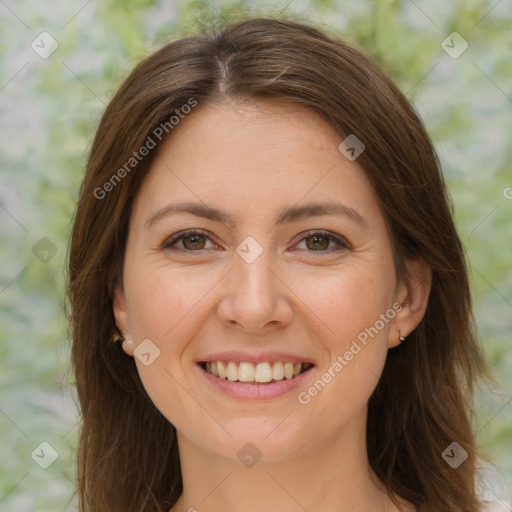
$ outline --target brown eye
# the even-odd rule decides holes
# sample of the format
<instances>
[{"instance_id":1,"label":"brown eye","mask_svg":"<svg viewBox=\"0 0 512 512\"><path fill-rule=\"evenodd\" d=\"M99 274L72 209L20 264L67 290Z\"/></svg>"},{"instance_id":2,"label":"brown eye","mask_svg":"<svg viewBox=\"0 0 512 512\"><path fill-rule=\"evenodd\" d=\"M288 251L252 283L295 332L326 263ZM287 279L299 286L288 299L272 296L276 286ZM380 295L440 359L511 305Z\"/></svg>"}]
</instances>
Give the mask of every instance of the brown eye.
<instances>
[{"instance_id":1,"label":"brown eye","mask_svg":"<svg viewBox=\"0 0 512 512\"><path fill-rule=\"evenodd\" d=\"M327 249L329 245L330 241L328 237L320 235L320 236L316 235L315 236L311 236L306 238L306 246L310 249L314 250L323 249ZM312 241L309 244L308 241Z\"/></svg>"},{"instance_id":2,"label":"brown eye","mask_svg":"<svg viewBox=\"0 0 512 512\"><path fill-rule=\"evenodd\" d=\"M202 235L191 235L182 238L183 244L183 246L187 249L192 249L190 250L199 249L203 249L205 244L204 238L206 238Z\"/></svg>"},{"instance_id":3,"label":"brown eye","mask_svg":"<svg viewBox=\"0 0 512 512\"><path fill-rule=\"evenodd\" d=\"M329 232L317 231L305 233L299 244L299 245L304 242L305 248L308 252L332 252L345 250L350 248L350 245L343 239ZM332 241L334 245L333 247L329 247Z\"/></svg>"},{"instance_id":4,"label":"brown eye","mask_svg":"<svg viewBox=\"0 0 512 512\"><path fill-rule=\"evenodd\" d=\"M206 245L210 238L205 234L199 231L193 230L190 230L173 235L163 243L162 248L163 249L171 251L194 252L200 251L207 248Z\"/></svg>"}]
</instances>

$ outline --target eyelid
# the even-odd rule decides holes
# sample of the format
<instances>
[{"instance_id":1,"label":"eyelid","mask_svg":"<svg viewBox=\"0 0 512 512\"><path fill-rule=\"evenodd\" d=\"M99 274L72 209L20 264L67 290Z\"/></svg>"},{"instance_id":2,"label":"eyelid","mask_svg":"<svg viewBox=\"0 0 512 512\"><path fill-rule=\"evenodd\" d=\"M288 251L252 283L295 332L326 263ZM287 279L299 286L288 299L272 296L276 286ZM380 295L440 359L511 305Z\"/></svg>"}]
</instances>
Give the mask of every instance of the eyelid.
<instances>
[{"instance_id":1,"label":"eyelid","mask_svg":"<svg viewBox=\"0 0 512 512\"><path fill-rule=\"evenodd\" d=\"M203 236L208 239L214 243L214 238L211 234L206 231L200 229L194 228L184 230L173 234L165 239L161 246L162 250L163 249L173 250L169 248L174 244L182 239L190 236L199 235ZM173 249L176 251L192 253L194 252L199 253L206 249L201 249L196 251L181 249Z\"/></svg>"},{"instance_id":2,"label":"eyelid","mask_svg":"<svg viewBox=\"0 0 512 512\"><path fill-rule=\"evenodd\" d=\"M293 245L297 245L307 239L315 235L319 235L334 241L337 245L337 247L325 250L314 251L306 249L306 252L323 254L342 251L343 250L351 250L352 248L351 244L342 236L326 230L318 229L313 229L301 233L297 236L301 238ZM161 249L179 252L196 253L202 253L205 249L194 250L178 249L171 249L171 246L182 239L190 236L199 235L203 236L208 239L213 243L215 243L213 235L204 230L196 228L192 228L178 232L166 238L161 245Z\"/></svg>"},{"instance_id":3,"label":"eyelid","mask_svg":"<svg viewBox=\"0 0 512 512\"><path fill-rule=\"evenodd\" d=\"M337 248L324 250L314 251L310 250L306 252L312 253L316 253L323 254L341 251L342 249L349 250L353 248L346 238L340 235L334 233L330 231L319 229L312 229L299 234L300 238L296 245L300 243L306 239L311 237L315 235L319 235L333 241L337 244Z\"/></svg>"}]
</instances>

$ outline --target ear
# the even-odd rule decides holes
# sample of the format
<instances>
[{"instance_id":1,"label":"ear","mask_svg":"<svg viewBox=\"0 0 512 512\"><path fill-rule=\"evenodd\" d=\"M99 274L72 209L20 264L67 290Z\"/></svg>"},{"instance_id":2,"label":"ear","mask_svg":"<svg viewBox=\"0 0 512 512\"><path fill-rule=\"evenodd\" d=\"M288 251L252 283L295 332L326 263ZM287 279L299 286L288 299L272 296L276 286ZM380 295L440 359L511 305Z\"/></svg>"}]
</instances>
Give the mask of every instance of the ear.
<instances>
[{"instance_id":1,"label":"ear","mask_svg":"<svg viewBox=\"0 0 512 512\"><path fill-rule=\"evenodd\" d=\"M431 288L432 276L431 268L416 260L407 263L408 276L405 280L400 282L397 288L396 300L402 307L396 314L394 320L394 328L390 330L390 338L388 344L389 348L393 348L400 343L399 336L406 338L418 325L424 316L427 306Z\"/></svg>"},{"instance_id":2,"label":"ear","mask_svg":"<svg viewBox=\"0 0 512 512\"><path fill-rule=\"evenodd\" d=\"M133 356L134 346L128 317L124 292L120 285L116 284L114 289L113 304L113 312L116 326L123 337L122 347L126 354Z\"/></svg>"}]
</instances>

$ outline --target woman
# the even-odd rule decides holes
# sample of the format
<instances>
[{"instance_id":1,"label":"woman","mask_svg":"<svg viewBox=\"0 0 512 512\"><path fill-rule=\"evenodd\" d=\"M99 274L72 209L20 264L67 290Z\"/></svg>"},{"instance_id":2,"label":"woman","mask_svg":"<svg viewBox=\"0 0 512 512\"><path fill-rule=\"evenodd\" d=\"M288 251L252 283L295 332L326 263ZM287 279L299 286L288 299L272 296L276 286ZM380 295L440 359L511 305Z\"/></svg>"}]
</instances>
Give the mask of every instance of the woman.
<instances>
[{"instance_id":1,"label":"woman","mask_svg":"<svg viewBox=\"0 0 512 512\"><path fill-rule=\"evenodd\" d=\"M475 490L477 454L470 420L473 383L487 371L474 336L466 265L436 154L422 124L405 97L374 62L354 48L303 22L250 18L212 32L171 42L136 66L107 107L96 134L80 196L71 243L69 284L72 312L74 369L83 419L78 458L81 511L355 511L482 511Z\"/></svg>"}]
</instances>

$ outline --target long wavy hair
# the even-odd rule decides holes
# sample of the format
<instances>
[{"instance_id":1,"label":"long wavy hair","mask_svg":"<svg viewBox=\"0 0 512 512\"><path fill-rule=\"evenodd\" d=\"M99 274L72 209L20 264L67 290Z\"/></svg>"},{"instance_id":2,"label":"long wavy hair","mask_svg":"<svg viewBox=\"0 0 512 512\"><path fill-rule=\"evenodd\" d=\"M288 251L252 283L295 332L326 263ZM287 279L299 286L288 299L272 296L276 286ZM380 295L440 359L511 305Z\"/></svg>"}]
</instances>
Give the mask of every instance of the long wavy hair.
<instances>
[{"instance_id":1,"label":"long wavy hair","mask_svg":"<svg viewBox=\"0 0 512 512\"><path fill-rule=\"evenodd\" d=\"M425 316L401 349L389 352L381 378L368 404L367 443L369 463L392 497L399 496L428 512L476 512L480 509L474 486L477 456L472 423L472 394L475 381L488 372L475 336L465 255L452 218L452 208L435 151L419 117L400 90L371 58L325 31L301 20L248 17L170 42L138 64L118 90L104 112L95 135L79 197L70 246L68 291L71 307L72 359L82 420L78 451L78 494L81 512L141 512L168 511L176 502L183 489L175 427L156 409L141 383L134 360L110 340L116 331L112 309L113 287L121 278L132 202L152 162L156 149L136 162L130 160L152 134L193 98L199 105L222 100L272 100L308 108L318 114L337 130L341 139L354 133L367 147L357 159L375 191L389 229L398 276L406 280L405 261L419 259L432 270L432 286ZM442 452L455 440L469 455L459 468L453 469L442 459Z\"/></svg>"}]
</instances>

